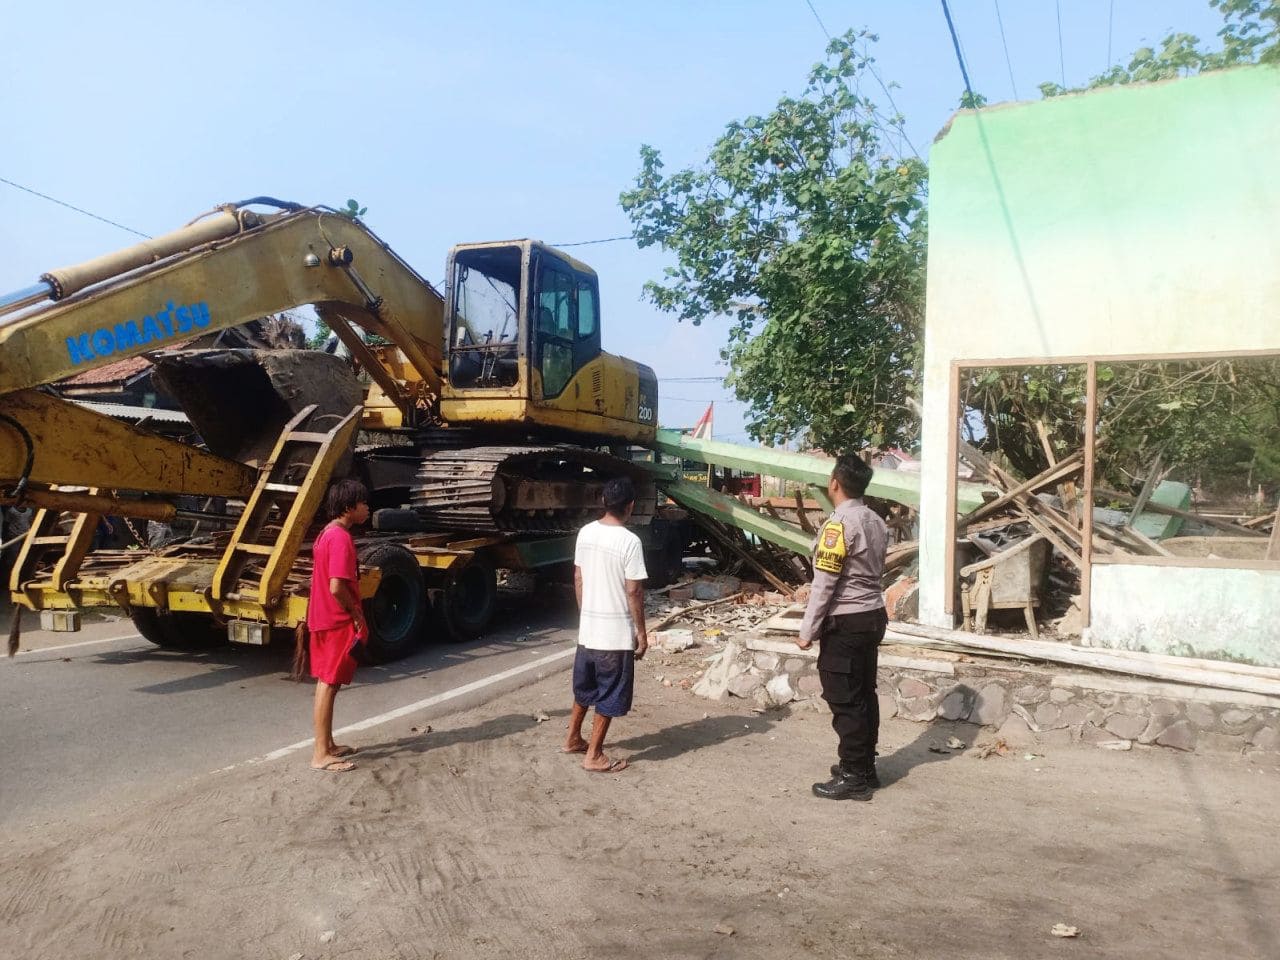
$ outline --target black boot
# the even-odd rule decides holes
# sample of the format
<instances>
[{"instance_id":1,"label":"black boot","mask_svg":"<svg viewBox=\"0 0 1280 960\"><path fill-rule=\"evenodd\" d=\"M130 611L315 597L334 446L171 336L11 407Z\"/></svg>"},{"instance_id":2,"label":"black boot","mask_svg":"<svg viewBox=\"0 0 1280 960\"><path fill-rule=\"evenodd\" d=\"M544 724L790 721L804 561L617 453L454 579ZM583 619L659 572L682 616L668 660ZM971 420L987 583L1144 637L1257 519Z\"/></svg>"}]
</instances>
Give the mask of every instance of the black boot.
<instances>
[{"instance_id":1,"label":"black boot","mask_svg":"<svg viewBox=\"0 0 1280 960\"><path fill-rule=\"evenodd\" d=\"M823 799L868 801L872 798L872 787L862 771L848 771L837 767L838 771L830 781L813 784L812 791L815 796Z\"/></svg>"},{"instance_id":2,"label":"black boot","mask_svg":"<svg viewBox=\"0 0 1280 960\"><path fill-rule=\"evenodd\" d=\"M874 760L868 762L862 772L869 786L873 789L880 789L882 785L880 780L876 771ZM838 763L831 765L830 770L831 775L834 779L840 777L843 769L842 764Z\"/></svg>"}]
</instances>

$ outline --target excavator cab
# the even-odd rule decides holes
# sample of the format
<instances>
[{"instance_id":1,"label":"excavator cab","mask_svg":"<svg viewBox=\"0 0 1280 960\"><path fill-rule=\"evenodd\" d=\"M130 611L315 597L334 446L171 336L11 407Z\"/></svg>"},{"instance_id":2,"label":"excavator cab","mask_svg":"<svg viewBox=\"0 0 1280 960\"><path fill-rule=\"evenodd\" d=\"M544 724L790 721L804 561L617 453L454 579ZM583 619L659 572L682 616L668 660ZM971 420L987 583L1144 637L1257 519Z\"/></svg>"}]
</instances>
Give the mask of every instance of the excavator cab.
<instances>
[{"instance_id":1,"label":"excavator cab","mask_svg":"<svg viewBox=\"0 0 1280 960\"><path fill-rule=\"evenodd\" d=\"M644 440L652 438L656 424L656 380L650 368L602 351L598 280L594 269L562 252L535 240L456 245L449 256L446 286L446 376L442 396L442 416L447 423L479 422L566 431L616 440Z\"/></svg>"}]
</instances>

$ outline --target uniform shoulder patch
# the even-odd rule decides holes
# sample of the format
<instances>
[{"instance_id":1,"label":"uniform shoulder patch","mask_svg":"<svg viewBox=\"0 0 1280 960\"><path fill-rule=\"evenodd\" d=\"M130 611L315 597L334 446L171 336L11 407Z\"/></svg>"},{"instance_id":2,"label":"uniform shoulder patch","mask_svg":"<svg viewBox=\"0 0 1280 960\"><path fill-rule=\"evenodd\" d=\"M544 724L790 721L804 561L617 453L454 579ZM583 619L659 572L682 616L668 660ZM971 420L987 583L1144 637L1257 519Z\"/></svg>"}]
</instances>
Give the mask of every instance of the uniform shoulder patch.
<instances>
[{"instance_id":1,"label":"uniform shoulder patch","mask_svg":"<svg viewBox=\"0 0 1280 960\"><path fill-rule=\"evenodd\" d=\"M837 575L842 571L846 554L846 548L843 523L838 520L829 520L823 527L820 533L814 559L814 566L819 570Z\"/></svg>"}]
</instances>

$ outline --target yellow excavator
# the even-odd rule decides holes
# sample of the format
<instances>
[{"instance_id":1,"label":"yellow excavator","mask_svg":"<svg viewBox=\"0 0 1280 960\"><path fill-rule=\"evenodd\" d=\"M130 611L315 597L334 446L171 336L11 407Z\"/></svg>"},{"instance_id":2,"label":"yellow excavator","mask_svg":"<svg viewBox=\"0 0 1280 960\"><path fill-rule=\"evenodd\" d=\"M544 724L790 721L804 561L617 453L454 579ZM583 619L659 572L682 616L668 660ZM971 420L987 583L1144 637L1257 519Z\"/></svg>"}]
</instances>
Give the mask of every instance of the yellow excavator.
<instances>
[{"instance_id":1,"label":"yellow excavator","mask_svg":"<svg viewBox=\"0 0 1280 960\"><path fill-rule=\"evenodd\" d=\"M639 483L638 523L648 523L656 501L653 482L623 455L621 447L652 442L657 424L657 381L651 368L603 351L598 279L589 265L535 240L462 244L449 251L443 296L360 222L325 207L304 207L261 197L216 209L179 230L79 265L45 272L34 286L0 297L0 505L28 504L42 510L10 579L11 594L22 607L47 610L113 601L142 624L152 615L211 614L221 628L231 621L291 627L306 607L297 567L326 482L341 472L362 476L371 489L376 517L421 568L462 570L487 547L505 548L520 537L565 535L597 512L604 481L624 473ZM219 521L191 505L191 497L244 504L228 542L181 556L185 567L126 571L123 559L93 575L85 559L98 516ZM203 444L182 443L125 424L59 397L51 386L74 374L141 353L155 361L154 380L181 404ZM206 333L310 304L346 353L182 349Z\"/></svg>"}]
</instances>

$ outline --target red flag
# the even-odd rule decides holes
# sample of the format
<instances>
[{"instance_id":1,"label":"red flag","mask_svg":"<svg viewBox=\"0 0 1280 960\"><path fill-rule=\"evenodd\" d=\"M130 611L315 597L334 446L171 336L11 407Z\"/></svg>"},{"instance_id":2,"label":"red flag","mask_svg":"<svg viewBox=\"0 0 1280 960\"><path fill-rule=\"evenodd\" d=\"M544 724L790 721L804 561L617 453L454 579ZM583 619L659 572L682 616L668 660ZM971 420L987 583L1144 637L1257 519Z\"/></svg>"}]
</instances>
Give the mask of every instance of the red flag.
<instances>
[{"instance_id":1,"label":"red flag","mask_svg":"<svg viewBox=\"0 0 1280 960\"><path fill-rule=\"evenodd\" d=\"M713 437L713 412L714 402L708 406L708 407L693 429L691 436L692 439L700 439L711 440Z\"/></svg>"}]
</instances>

